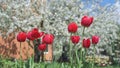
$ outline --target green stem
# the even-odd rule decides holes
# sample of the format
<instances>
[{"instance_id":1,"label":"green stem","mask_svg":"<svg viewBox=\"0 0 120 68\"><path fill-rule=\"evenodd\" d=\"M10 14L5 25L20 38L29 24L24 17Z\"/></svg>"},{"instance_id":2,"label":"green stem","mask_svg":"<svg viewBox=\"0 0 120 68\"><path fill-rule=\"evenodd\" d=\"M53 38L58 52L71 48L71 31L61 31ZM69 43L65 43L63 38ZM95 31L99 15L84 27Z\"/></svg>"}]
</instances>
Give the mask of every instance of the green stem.
<instances>
[{"instance_id":1,"label":"green stem","mask_svg":"<svg viewBox=\"0 0 120 68\"><path fill-rule=\"evenodd\" d=\"M94 46L94 50L93 61L93 68L95 67L95 44Z\"/></svg>"},{"instance_id":2,"label":"green stem","mask_svg":"<svg viewBox=\"0 0 120 68\"><path fill-rule=\"evenodd\" d=\"M82 55L82 48L80 48L80 57L81 55L80 59L82 60L83 56Z\"/></svg>"},{"instance_id":3,"label":"green stem","mask_svg":"<svg viewBox=\"0 0 120 68\"><path fill-rule=\"evenodd\" d=\"M21 41L20 44L20 60L22 60L22 52Z\"/></svg>"},{"instance_id":4,"label":"green stem","mask_svg":"<svg viewBox=\"0 0 120 68\"><path fill-rule=\"evenodd\" d=\"M87 49L85 47L85 57L87 54Z\"/></svg>"},{"instance_id":5,"label":"green stem","mask_svg":"<svg viewBox=\"0 0 120 68\"><path fill-rule=\"evenodd\" d=\"M20 67L22 67L22 52L21 41L20 44Z\"/></svg>"},{"instance_id":6,"label":"green stem","mask_svg":"<svg viewBox=\"0 0 120 68\"><path fill-rule=\"evenodd\" d=\"M80 68L80 62L78 54L78 51L76 49L75 51L77 62L78 67Z\"/></svg>"},{"instance_id":7,"label":"green stem","mask_svg":"<svg viewBox=\"0 0 120 68\"><path fill-rule=\"evenodd\" d=\"M33 47L33 52L34 50L33 56L32 56L34 60L32 61L35 61L35 57L34 59L35 55L35 44Z\"/></svg>"},{"instance_id":8,"label":"green stem","mask_svg":"<svg viewBox=\"0 0 120 68\"><path fill-rule=\"evenodd\" d=\"M33 57L34 60L32 61L35 61L36 50L35 52L36 48L35 46L37 46L36 42L37 44L37 42L36 38L33 42L33 49L34 53L32 57Z\"/></svg>"},{"instance_id":9,"label":"green stem","mask_svg":"<svg viewBox=\"0 0 120 68\"><path fill-rule=\"evenodd\" d=\"M42 51L41 54L41 61L44 62L44 51Z\"/></svg>"},{"instance_id":10,"label":"green stem","mask_svg":"<svg viewBox=\"0 0 120 68\"><path fill-rule=\"evenodd\" d=\"M84 36L85 26L83 29L82 36Z\"/></svg>"},{"instance_id":11,"label":"green stem","mask_svg":"<svg viewBox=\"0 0 120 68\"><path fill-rule=\"evenodd\" d=\"M72 65L72 57L71 53L72 49L70 39L69 41L70 47L69 52L70 62ZM72 32L70 36L71 38L72 34Z\"/></svg>"},{"instance_id":12,"label":"green stem","mask_svg":"<svg viewBox=\"0 0 120 68\"><path fill-rule=\"evenodd\" d=\"M86 48L84 48L84 50L82 52L82 58L83 64L85 62L86 50Z\"/></svg>"},{"instance_id":13,"label":"green stem","mask_svg":"<svg viewBox=\"0 0 120 68\"><path fill-rule=\"evenodd\" d=\"M87 53L87 49L85 47L84 52L83 58L84 57L83 61L85 62L85 58Z\"/></svg>"},{"instance_id":14,"label":"green stem","mask_svg":"<svg viewBox=\"0 0 120 68\"><path fill-rule=\"evenodd\" d=\"M28 44L27 56L27 60L29 57L29 51L30 47L29 49L30 43L30 41L28 41L29 46Z\"/></svg>"},{"instance_id":15,"label":"green stem","mask_svg":"<svg viewBox=\"0 0 120 68\"><path fill-rule=\"evenodd\" d=\"M18 61L16 61L15 64L15 68L19 68L17 67L18 65Z\"/></svg>"},{"instance_id":16,"label":"green stem","mask_svg":"<svg viewBox=\"0 0 120 68\"><path fill-rule=\"evenodd\" d=\"M81 50L80 55L81 53L81 58L79 58L83 61L84 61L83 58L84 57L83 52L81 47L81 49L80 52ZM83 27L82 36L84 38L85 27Z\"/></svg>"},{"instance_id":17,"label":"green stem","mask_svg":"<svg viewBox=\"0 0 120 68\"><path fill-rule=\"evenodd\" d=\"M27 56L28 60L29 58L29 49L30 49L28 45Z\"/></svg>"}]
</instances>

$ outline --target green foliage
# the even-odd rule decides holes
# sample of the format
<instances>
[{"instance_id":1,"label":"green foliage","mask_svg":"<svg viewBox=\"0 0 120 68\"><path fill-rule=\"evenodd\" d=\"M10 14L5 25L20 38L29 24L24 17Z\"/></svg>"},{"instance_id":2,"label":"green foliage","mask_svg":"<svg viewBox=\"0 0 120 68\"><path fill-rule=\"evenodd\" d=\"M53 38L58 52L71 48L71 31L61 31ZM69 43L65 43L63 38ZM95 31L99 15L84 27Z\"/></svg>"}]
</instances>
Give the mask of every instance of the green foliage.
<instances>
[{"instance_id":1,"label":"green foliage","mask_svg":"<svg viewBox=\"0 0 120 68\"><path fill-rule=\"evenodd\" d=\"M77 68L79 67L76 65L70 65L69 63L65 63L51 62L52 63L44 62L34 63L34 59L32 58L30 58L26 61L17 60L15 61L10 61L10 59L7 59L3 58L5 59L0 58L1 62L0 60L0 67L2 68L74 68L72 67ZM81 62L79 68L83 67L82 66L82 63ZM21 64L21 62L22 62L22 63ZM22 66L23 67L21 67L21 66Z\"/></svg>"},{"instance_id":2,"label":"green foliage","mask_svg":"<svg viewBox=\"0 0 120 68\"><path fill-rule=\"evenodd\" d=\"M91 65L93 64L89 63L85 63L85 67L83 67L83 65L81 61L79 64L81 66L78 66L78 64L72 64L72 65L68 63L63 63L53 62L49 62L51 63L46 62L34 63L34 62L33 58L29 58L28 60L24 61L22 61L22 65L21 63L20 65L21 61L19 60L14 61L10 61L10 59L8 59L4 58L4 60L1 56L0 59L1 60L0 63L0 68L20 68L20 66L23 66L21 68L91 68ZM119 65L115 65L113 66L107 66L103 67L97 66L94 68L119 68Z\"/></svg>"}]
</instances>

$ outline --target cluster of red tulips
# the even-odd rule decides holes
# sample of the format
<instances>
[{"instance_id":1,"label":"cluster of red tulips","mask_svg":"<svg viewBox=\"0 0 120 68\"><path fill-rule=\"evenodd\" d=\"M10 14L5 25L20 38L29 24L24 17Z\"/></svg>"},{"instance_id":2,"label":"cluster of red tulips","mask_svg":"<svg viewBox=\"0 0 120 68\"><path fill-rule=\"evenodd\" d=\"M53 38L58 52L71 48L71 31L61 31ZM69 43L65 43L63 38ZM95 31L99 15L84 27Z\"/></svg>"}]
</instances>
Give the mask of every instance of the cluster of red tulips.
<instances>
[{"instance_id":1,"label":"cluster of red tulips","mask_svg":"<svg viewBox=\"0 0 120 68\"><path fill-rule=\"evenodd\" d=\"M92 24L93 20L93 17L83 16L85 17L82 17L81 21L81 25L84 27L88 27ZM76 33L78 29L78 25L74 22L73 22L69 24L68 27L68 31L71 33ZM91 42L90 38L84 38L82 42L82 46L85 48L89 48L91 43ZM77 44L80 40L80 36L76 35L74 35L70 37L71 40L73 44ZM97 44L99 41L99 36L95 35L93 36L92 37L92 44Z\"/></svg>"},{"instance_id":2,"label":"cluster of red tulips","mask_svg":"<svg viewBox=\"0 0 120 68\"><path fill-rule=\"evenodd\" d=\"M20 43L25 41L26 39L31 40L33 41L41 38L42 41L41 42L39 46L38 47L39 50L43 52L44 51L46 50L46 44L52 44L54 40L54 35L52 34L46 34L43 32L38 32L40 31L36 28L33 28L32 30L27 33L23 32L18 33L17 38L17 39ZM78 26L75 22L71 22L68 26L68 32L72 33L71 34L70 39L74 45L78 44L80 40L80 36L76 35L77 29L78 31ZM91 43L94 45L96 45L99 41L99 36L95 35L91 37L93 38L92 39L88 38L85 38L83 37L82 43L82 47L85 48L85 49L90 47ZM90 26L93 22L93 17L85 16L84 17L83 16L81 20L81 24L84 28L83 31L82 35L83 33L82 37L83 35L84 37L84 32L86 27L89 28L87 27L91 27ZM70 46L70 50L69 48L70 56L71 57L72 52L71 48L71 44ZM86 56L81 56L84 57Z\"/></svg>"},{"instance_id":3,"label":"cluster of red tulips","mask_svg":"<svg viewBox=\"0 0 120 68\"><path fill-rule=\"evenodd\" d=\"M33 28L32 30L27 33L25 32L19 32L17 36L17 40L20 42L24 42L26 39L33 41L41 38L42 39L42 43L38 46L38 49L41 51L45 51L47 46L45 45L50 44L52 44L54 40L54 36L51 34L46 34L43 32L39 32L38 28Z\"/></svg>"},{"instance_id":4,"label":"cluster of red tulips","mask_svg":"<svg viewBox=\"0 0 120 68\"><path fill-rule=\"evenodd\" d=\"M86 28L90 27L90 26L93 22L93 17L85 16L83 16L80 22L83 27L82 38L83 36L82 44L82 48L80 48L80 52L78 52L77 48L75 51L76 57L77 59L76 60L78 61L77 64L78 62L78 66L80 62L78 60L81 60L84 64L85 60L86 52L87 48L89 48L91 44L91 42L94 46L94 59L93 57L94 60L92 66L92 68L94 68L95 54L95 46L99 41L99 36L96 35L92 36L92 39L88 38L85 38L84 35L85 28L88 27ZM72 23L68 24L68 32L71 33L70 38L71 42L75 45L79 43L80 39L80 36L76 35L78 33L76 33L78 29L78 25L74 22L70 22ZM73 58L75 61L75 58L71 57L73 56L73 51L72 50L74 46L70 46L72 45L68 46L70 47L69 54L70 59L70 63L73 64ZM79 56L76 54L80 53L80 56Z\"/></svg>"}]
</instances>

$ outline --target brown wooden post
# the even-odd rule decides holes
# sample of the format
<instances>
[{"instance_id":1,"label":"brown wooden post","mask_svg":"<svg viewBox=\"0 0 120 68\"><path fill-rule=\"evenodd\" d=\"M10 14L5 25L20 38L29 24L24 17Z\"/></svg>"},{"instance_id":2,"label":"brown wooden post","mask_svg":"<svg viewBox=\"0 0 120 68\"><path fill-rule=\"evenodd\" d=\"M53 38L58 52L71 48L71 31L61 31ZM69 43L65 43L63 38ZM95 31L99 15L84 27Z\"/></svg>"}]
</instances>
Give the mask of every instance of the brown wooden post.
<instances>
[{"instance_id":1,"label":"brown wooden post","mask_svg":"<svg viewBox=\"0 0 120 68\"><path fill-rule=\"evenodd\" d=\"M7 57L7 58L20 59L20 45L19 42L17 40L16 37L14 33L12 33L8 37L4 39L4 38L2 38L2 36L0 36L0 55L4 56L4 57ZM30 58L33 55L34 52L33 52L33 49L29 46L28 42L25 41L25 42L22 42L21 46L22 45L22 59L25 60L28 58L28 55L29 55ZM28 52L29 54L27 54ZM31 44L32 44L32 41ZM28 48L29 48L29 49ZM28 51L29 50L29 51Z\"/></svg>"},{"instance_id":2,"label":"brown wooden post","mask_svg":"<svg viewBox=\"0 0 120 68\"><path fill-rule=\"evenodd\" d=\"M1 38L3 37L1 35L0 37L0 55L4 56L5 57L17 59L20 59L20 53L19 55L20 51L19 48L20 50L20 45L16 38L14 34L9 35L6 39ZM25 60L28 58L28 55L29 55L30 58L33 54L34 52L34 50L29 46L28 42L22 42L22 59ZM53 59L53 46L54 45L50 44L48 46L48 52L44 52L44 60L47 61L52 61ZM31 43L33 47L33 43L31 41ZM30 53L28 54L26 53Z\"/></svg>"}]
</instances>

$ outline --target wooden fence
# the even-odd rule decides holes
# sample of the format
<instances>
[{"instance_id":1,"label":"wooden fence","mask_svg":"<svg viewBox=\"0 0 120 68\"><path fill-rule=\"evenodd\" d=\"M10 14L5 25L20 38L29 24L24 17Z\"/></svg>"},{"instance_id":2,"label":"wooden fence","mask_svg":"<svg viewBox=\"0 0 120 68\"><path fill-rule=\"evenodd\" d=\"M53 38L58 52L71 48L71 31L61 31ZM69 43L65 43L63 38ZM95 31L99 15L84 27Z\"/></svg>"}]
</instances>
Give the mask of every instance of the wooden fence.
<instances>
[{"instance_id":1,"label":"wooden fence","mask_svg":"<svg viewBox=\"0 0 120 68\"><path fill-rule=\"evenodd\" d=\"M3 39L1 35L0 37L0 54L5 57L19 59L20 57L20 43L18 42L14 33L11 33L11 35L10 33L8 37L4 39L4 37ZM25 60L29 57L27 56L31 57L30 56L34 55L34 50L29 46L28 42L23 42L22 45L22 59ZM49 61L51 61L53 56L52 57L53 54L52 45L48 45L48 52L45 52L44 55L44 60ZM31 41L32 46L34 46L32 43Z\"/></svg>"}]
</instances>

